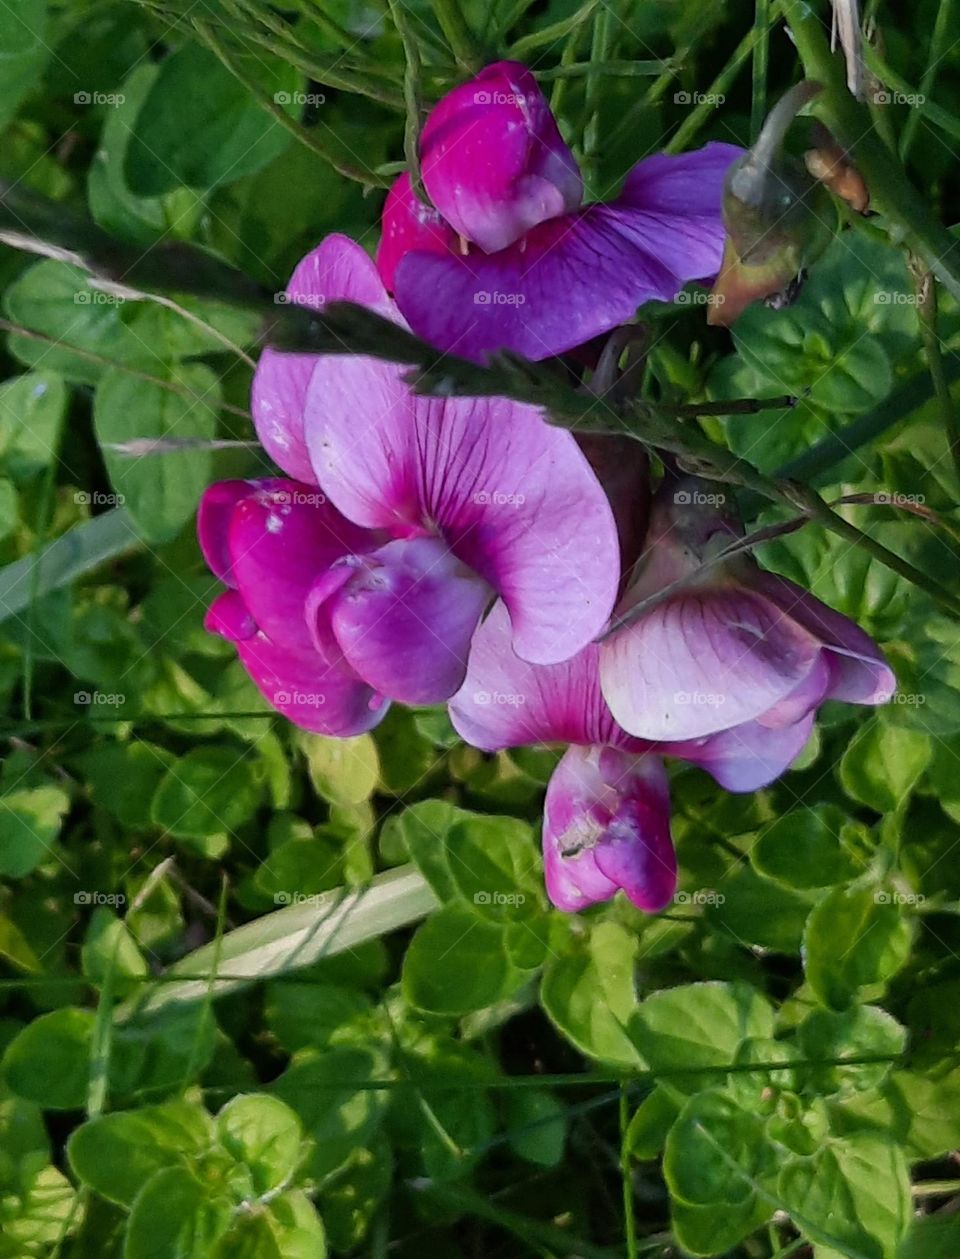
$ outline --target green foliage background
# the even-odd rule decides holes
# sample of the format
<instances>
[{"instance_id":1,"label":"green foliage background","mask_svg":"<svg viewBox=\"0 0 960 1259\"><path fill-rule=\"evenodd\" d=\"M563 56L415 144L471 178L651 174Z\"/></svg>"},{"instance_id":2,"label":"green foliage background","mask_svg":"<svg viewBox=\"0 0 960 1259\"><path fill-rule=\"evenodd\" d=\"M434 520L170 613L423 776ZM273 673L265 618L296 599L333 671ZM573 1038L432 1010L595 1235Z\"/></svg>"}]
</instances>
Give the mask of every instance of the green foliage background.
<instances>
[{"instance_id":1,"label":"green foliage background","mask_svg":"<svg viewBox=\"0 0 960 1259\"><path fill-rule=\"evenodd\" d=\"M747 1259L955 1259L960 1253L955 1152L960 1145L960 835L960 631L932 600L866 553L812 526L764 547L762 558L859 622L884 645L901 681L897 701L879 713L828 705L801 763L766 792L730 798L697 770L677 769L672 786L682 889L670 911L648 919L620 900L574 918L549 909L542 890L537 827L554 748L484 756L458 744L442 711L394 711L374 733L342 744L292 730L269 711L224 643L201 628L212 590L192 533L197 500L211 479L262 472L247 408L258 321L218 301L149 301L97 292L67 259L36 259L1 245L0 683L6 756L0 774L0 1256L300 1259L331 1255L542 1256L733 1255ZM404 153L405 27L427 101L467 74L456 5L237 0L8 0L0 6L0 178L86 212L113 235L144 250L171 238L207 248L278 293L299 257L332 230L374 246L382 193ZM886 494L893 506L847 506L847 516L949 591L957 591L958 479L927 368L906 244L882 216L844 225L789 309L750 308L730 333L707 328L697 299L644 310L655 331L644 391L668 402L801 395L796 408L707 421L708 433L762 470L811 479L828 497ZM540 76L600 198L649 150L719 139L749 143L759 115L800 73L775 5L627 0L617 5L470 1L461 13L485 55L523 58ZM928 203L949 223L960 133L959 20L949 0L899 8L868 3L883 38L870 63L887 91L926 98L873 111ZM942 292L936 333L949 380L957 378L958 307ZM122 444L156 438L206 441L150 454Z\"/></svg>"}]
</instances>

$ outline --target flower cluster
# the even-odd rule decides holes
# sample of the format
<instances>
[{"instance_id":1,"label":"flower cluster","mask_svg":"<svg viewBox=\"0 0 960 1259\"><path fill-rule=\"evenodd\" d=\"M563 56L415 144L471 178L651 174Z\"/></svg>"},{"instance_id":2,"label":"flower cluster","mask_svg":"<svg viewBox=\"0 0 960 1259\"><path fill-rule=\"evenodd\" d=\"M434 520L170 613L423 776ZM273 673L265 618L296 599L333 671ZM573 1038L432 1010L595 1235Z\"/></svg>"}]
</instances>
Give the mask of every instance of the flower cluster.
<instances>
[{"instance_id":1,"label":"flower cluster","mask_svg":"<svg viewBox=\"0 0 960 1259\"><path fill-rule=\"evenodd\" d=\"M285 476L215 484L204 494L198 525L203 556L227 588L208 609L207 628L233 642L252 679L275 708L299 726L331 736L348 737L375 727L391 704L447 704L460 736L484 751L550 741L569 744L546 791L543 838L547 890L555 905L573 911L623 891L640 908L654 912L669 901L677 884L664 756L698 764L730 791L754 791L782 773L802 750L825 698L877 705L891 696L895 678L864 632L792 583L763 571L744 553L724 558L739 526L723 512L722 497L667 470L651 502L647 465L639 447L613 438L579 442L536 409L499 399L427 399L412 393L398 367L365 357L284 354L266 350L254 375L253 410L259 439ZM377 263L345 236L329 236L297 266L286 297L314 309L342 299L362 304L445 349L476 359L506 347L536 360L563 354L619 327L648 299L672 300L686 282L715 276L723 253L723 176L740 151L718 143L684 156L647 158L631 171L616 201L583 205L582 175L528 69L500 62L446 96L431 113L421 137L421 171L429 206L402 175L387 197Z\"/></svg>"}]
</instances>

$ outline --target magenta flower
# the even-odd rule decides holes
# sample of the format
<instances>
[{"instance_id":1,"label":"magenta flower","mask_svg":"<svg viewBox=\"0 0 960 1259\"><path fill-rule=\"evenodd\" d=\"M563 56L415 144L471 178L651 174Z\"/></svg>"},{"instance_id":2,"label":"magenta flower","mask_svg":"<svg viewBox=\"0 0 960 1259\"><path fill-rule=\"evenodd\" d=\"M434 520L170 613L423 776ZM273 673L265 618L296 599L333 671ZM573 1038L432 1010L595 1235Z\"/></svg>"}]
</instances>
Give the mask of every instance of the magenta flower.
<instances>
[{"instance_id":1,"label":"magenta flower","mask_svg":"<svg viewBox=\"0 0 960 1259\"><path fill-rule=\"evenodd\" d=\"M601 694L599 671L600 647L592 643L566 663L540 667L520 660L511 648L509 619L503 606L497 604L474 637L467 676L449 706L452 723L465 741L484 750L554 742L571 743L552 776L546 793L542 837L546 887L553 904L571 912L612 896L621 887L636 906L651 913L664 907L675 893L677 866L669 831L669 801L662 756L673 756L700 765L731 791L753 791L776 778L800 752L812 729L812 716L782 731L766 731L754 723L707 738L680 743L655 743L632 737L616 723Z\"/></svg>"},{"instance_id":2,"label":"magenta flower","mask_svg":"<svg viewBox=\"0 0 960 1259\"><path fill-rule=\"evenodd\" d=\"M618 616L678 580L686 585L654 603L637 620L612 634L601 647L600 668L604 696L620 725L638 737L656 740L696 740L752 721L773 733L807 720L827 698L868 705L884 704L895 691L896 679L874 642L860 628L790 581L760 569L753 559L743 554L700 571L700 566L736 538L737 532L716 506L717 495L699 482L666 481L655 498L645 554L618 611Z\"/></svg>"},{"instance_id":3,"label":"magenta flower","mask_svg":"<svg viewBox=\"0 0 960 1259\"><path fill-rule=\"evenodd\" d=\"M257 428L282 466L304 468L312 483L228 483L208 490L200 515L201 542L212 569L235 591L211 611L211 627L237 641L241 657L266 696L288 693L282 674L295 672L299 683L317 671L323 682L298 691L325 695L318 712L287 713L300 724L334 733L354 733L375 723L389 698L411 704L441 703L457 690L465 673L471 638L487 606L499 595L509 611L513 646L524 659L551 664L575 653L600 632L612 611L618 580L617 530L605 494L571 435L547 424L539 410L498 399L429 400L413 396L395 366L360 357L272 355L259 366L255 388ZM358 245L334 237L299 264L298 300L318 305L346 292L388 314L393 312L373 265ZM335 677L343 688L336 699L325 691Z\"/></svg>"},{"instance_id":4,"label":"magenta flower","mask_svg":"<svg viewBox=\"0 0 960 1259\"><path fill-rule=\"evenodd\" d=\"M378 262L381 274L414 332L442 349L479 360L504 347L538 360L565 352L631 319L642 302L673 299L686 282L713 276L720 267L724 237L721 210L723 175L743 150L715 142L696 152L677 156L655 155L633 167L615 201L580 206L583 180L530 71L513 61L488 66L476 79L453 90L433 109L421 137L421 177L435 209L424 206L402 175L386 200Z\"/></svg>"}]
</instances>

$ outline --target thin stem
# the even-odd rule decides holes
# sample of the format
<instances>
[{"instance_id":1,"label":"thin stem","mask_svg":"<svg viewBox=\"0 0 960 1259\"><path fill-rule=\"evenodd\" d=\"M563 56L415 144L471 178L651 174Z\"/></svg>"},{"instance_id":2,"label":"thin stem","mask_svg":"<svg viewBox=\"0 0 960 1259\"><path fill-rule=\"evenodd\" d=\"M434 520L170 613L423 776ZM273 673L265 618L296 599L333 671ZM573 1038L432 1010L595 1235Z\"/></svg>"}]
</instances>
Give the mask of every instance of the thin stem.
<instances>
[{"instance_id":1,"label":"thin stem","mask_svg":"<svg viewBox=\"0 0 960 1259\"><path fill-rule=\"evenodd\" d=\"M753 46L751 122L750 136L752 142L759 136L767 110L767 83L769 52L770 0L755 0L754 42Z\"/></svg>"},{"instance_id":2,"label":"thin stem","mask_svg":"<svg viewBox=\"0 0 960 1259\"><path fill-rule=\"evenodd\" d=\"M927 54L926 63L920 82L919 95L924 101L929 97L936 79L938 67L947 53L945 47L952 20L953 0L940 0L937 14ZM915 108L908 116L902 134L899 153L902 161L906 163L918 128L920 115Z\"/></svg>"},{"instance_id":3,"label":"thin stem","mask_svg":"<svg viewBox=\"0 0 960 1259\"><path fill-rule=\"evenodd\" d=\"M612 12L604 6L596 16L593 27L590 61L594 68L593 73L588 74L585 89L585 111L582 132L582 152L585 183L589 186L595 177L599 150L600 128L600 92L604 76L598 67L610 57L611 28Z\"/></svg>"},{"instance_id":4,"label":"thin stem","mask_svg":"<svg viewBox=\"0 0 960 1259\"><path fill-rule=\"evenodd\" d=\"M702 94L693 109L666 146L665 153L679 153L687 146L716 107L718 97L723 97L734 80L753 49L756 38L756 29L752 28L743 38L726 64L710 85L706 92Z\"/></svg>"},{"instance_id":5,"label":"thin stem","mask_svg":"<svg viewBox=\"0 0 960 1259\"><path fill-rule=\"evenodd\" d=\"M621 1082L619 1100L620 1154L620 1166L622 1186L627 1259L637 1259L638 1254L634 1197L627 1135L630 1121L628 1091L627 1086Z\"/></svg>"},{"instance_id":6,"label":"thin stem","mask_svg":"<svg viewBox=\"0 0 960 1259\"><path fill-rule=\"evenodd\" d=\"M955 297L960 298L960 251L955 240L929 210L925 200L917 191L904 173L902 165L887 149L874 130L868 111L848 93L842 64L829 50L819 17L804 0L786 0L784 11L807 77L819 81L824 89L811 106L831 130L864 178L870 191L872 205L892 223L912 237L927 266Z\"/></svg>"},{"instance_id":7,"label":"thin stem","mask_svg":"<svg viewBox=\"0 0 960 1259\"><path fill-rule=\"evenodd\" d=\"M931 273L927 271L915 276L917 299L917 314L929 372L943 425L949 441L951 454L958 478L960 478L960 424L945 372L940 340L937 329L937 299L935 282Z\"/></svg>"},{"instance_id":8,"label":"thin stem","mask_svg":"<svg viewBox=\"0 0 960 1259\"><path fill-rule=\"evenodd\" d=\"M477 73L483 63L483 55L461 9L459 0L432 0L432 8L450 49L461 68L471 74Z\"/></svg>"},{"instance_id":9,"label":"thin stem","mask_svg":"<svg viewBox=\"0 0 960 1259\"><path fill-rule=\"evenodd\" d=\"M419 138L421 123L421 63L418 44L407 21L403 0L389 0L390 13L403 47L405 60L403 84L405 111L404 151L407 169L415 192L421 200L427 200L422 182L419 161Z\"/></svg>"}]
</instances>

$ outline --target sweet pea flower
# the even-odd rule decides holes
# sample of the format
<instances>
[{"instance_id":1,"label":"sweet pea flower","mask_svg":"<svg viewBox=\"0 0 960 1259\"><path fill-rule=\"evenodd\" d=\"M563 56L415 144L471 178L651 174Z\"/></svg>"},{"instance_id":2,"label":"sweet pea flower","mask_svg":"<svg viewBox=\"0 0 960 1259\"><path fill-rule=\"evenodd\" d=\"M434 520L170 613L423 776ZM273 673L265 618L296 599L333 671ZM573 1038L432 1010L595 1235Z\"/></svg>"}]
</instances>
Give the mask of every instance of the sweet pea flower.
<instances>
[{"instance_id":1,"label":"sweet pea flower","mask_svg":"<svg viewBox=\"0 0 960 1259\"><path fill-rule=\"evenodd\" d=\"M603 693L617 721L634 736L655 740L696 740L752 721L771 732L781 732L809 719L827 698L873 706L889 701L897 682L874 642L856 625L789 580L766 571L744 553L703 566L738 538L738 528L721 512L722 496L694 479L681 481L668 477L655 497L646 549L618 611L618 618L649 599L635 618L609 636L601 647L600 668Z\"/></svg>"},{"instance_id":2,"label":"sweet pea flower","mask_svg":"<svg viewBox=\"0 0 960 1259\"><path fill-rule=\"evenodd\" d=\"M386 200L378 262L382 276L414 332L444 350L480 361L505 347L537 360L563 353L631 319L640 305L651 299L672 300L686 282L714 276L721 264L724 236L721 209L724 175L742 149L714 142L691 154L647 157L629 172L620 195L610 202L581 205L583 189L580 172L530 71L517 62L498 62L446 95L431 112L420 139L421 176L433 207L424 206L405 174L398 179Z\"/></svg>"},{"instance_id":3,"label":"sweet pea flower","mask_svg":"<svg viewBox=\"0 0 960 1259\"><path fill-rule=\"evenodd\" d=\"M522 661L511 648L509 615L498 603L473 638L467 677L449 705L451 720L463 740L486 751L540 743L569 742L546 790L542 836L546 888L553 904L571 912L611 897L620 887L638 908L653 913L669 903L676 888L677 866L669 829L669 799L663 756L678 757L701 766L730 791L753 791L776 778L802 750L812 727L812 716L782 731L768 731L753 723L714 736L680 743L658 743L635 738L618 725L603 698L600 685L600 646L592 643L567 662L543 667Z\"/></svg>"},{"instance_id":4,"label":"sweet pea flower","mask_svg":"<svg viewBox=\"0 0 960 1259\"><path fill-rule=\"evenodd\" d=\"M546 423L539 409L498 399L426 399L412 395L397 366L355 356L272 355L259 365L254 392L257 429L285 471L302 470L309 481L225 484L208 490L200 515L201 544L213 571L233 589L211 612L211 627L236 641L242 659L267 697L289 690L277 680L294 671L300 681L320 669L325 686L298 690L325 694L320 711L287 713L299 724L340 734L370 727L389 699L417 705L441 702L457 691L465 673L471 638L486 608L498 596L508 608L514 648L530 661L552 663L574 654L601 631L613 608L619 575L617 529L603 489L571 435ZM296 269L297 300L314 307L346 295L395 317L373 263L358 245L341 237L329 238ZM334 699L323 690L335 675L345 689Z\"/></svg>"}]
</instances>

